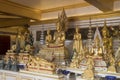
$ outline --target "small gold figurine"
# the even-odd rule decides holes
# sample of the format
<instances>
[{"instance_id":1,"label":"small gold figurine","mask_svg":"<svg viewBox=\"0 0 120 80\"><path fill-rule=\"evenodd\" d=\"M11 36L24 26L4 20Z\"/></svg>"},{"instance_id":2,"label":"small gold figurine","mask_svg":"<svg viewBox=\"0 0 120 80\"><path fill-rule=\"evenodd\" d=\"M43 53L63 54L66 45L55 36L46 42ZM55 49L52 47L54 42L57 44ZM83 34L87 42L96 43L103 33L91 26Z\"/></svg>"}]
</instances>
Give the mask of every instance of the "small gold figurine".
<instances>
[{"instance_id":1,"label":"small gold figurine","mask_svg":"<svg viewBox=\"0 0 120 80\"><path fill-rule=\"evenodd\" d=\"M74 35L73 41L74 39L73 46L74 53L71 64L70 65L71 68L79 68L81 60L84 58L84 53L82 44L81 33L80 35L79 30L77 26L75 30L76 31Z\"/></svg>"},{"instance_id":2,"label":"small gold figurine","mask_svg":"<svg viewBox=\"0 0 120 80\"><path fill-rule=\"evenodd\" d=\"M46 45L50 45L48 44L51 43L52 39L52 36L50 34L50 30L47 30L47 35L45 39Z\"/></svg>"},{"instance_id":3,"label":"small gold figurine","mask_svg":"<svg viewBox=\"0 0 120 80\"><path fill-rule=\"evenodd\" d=\"M108 68L108 72L111 72L116 73L115 63L115 59L113 58L112 54L110 54L109 59L110 66Z\"/></svg>"},{"instance_id":4,"label":"small gold figurine","mask_svg":"<svg viewBox=\"0 0 120 80\"><path fill-rule=\"evenodd\" d=\"M89 55L87 62L87 68L88 69L84 70L84 72L82 76L84 79L89 80L94 80L94 69L93 71L94 66L94 62L92 57L90 56Z\"/></svg>"},{"instance_id":5,"label":"small gold figurine","mask_svg":"<svg viewBox=\"0 0 120 80\"><path fill-rule=\"evenodd\" d=\"M71 68L78 68L79 67L78 60L78 53L74 52L74 54L71 62L70 65Z\"/></svg>"},{"instance_id":6,"label":"small gold figurine","mask_svg":"<svg viewBox=\"0 0 120 80\"><path fill-rule=\"evenodd\" d=\"M102 30L103 40L103 49L104 55L103 56L106 62L108 62L108 58L110 54L109 55L109 50L112 50L112 45L113 47L112 40L112 36L110 39L109 30L107 29L106 22L105 20L104 25L104 26ZM107 53L108 53L108 54L107 55Z\"/></svg>"}]
</instances>

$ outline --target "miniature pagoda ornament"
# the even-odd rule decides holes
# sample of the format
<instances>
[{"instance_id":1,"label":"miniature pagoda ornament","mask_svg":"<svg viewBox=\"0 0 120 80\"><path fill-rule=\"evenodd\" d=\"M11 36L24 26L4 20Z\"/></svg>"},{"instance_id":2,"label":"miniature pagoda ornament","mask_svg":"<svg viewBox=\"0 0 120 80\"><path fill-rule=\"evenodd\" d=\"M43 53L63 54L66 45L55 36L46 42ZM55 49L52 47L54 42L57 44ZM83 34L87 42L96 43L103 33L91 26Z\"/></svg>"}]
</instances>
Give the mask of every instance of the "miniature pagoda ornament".
<instances>
[{"instance_id":1,"label":"miniature pagoda ornament","mask_svg":"<svg viewBox=\"0 0 120 80\"><path fill-rule=\"evenodd\" d=\"M87 38L88 36L88 45L89 53L92 48L93 35L93 32L91 26L91 17L90 19L90 23L88 33Z\"/></svg>"}]
</instances>

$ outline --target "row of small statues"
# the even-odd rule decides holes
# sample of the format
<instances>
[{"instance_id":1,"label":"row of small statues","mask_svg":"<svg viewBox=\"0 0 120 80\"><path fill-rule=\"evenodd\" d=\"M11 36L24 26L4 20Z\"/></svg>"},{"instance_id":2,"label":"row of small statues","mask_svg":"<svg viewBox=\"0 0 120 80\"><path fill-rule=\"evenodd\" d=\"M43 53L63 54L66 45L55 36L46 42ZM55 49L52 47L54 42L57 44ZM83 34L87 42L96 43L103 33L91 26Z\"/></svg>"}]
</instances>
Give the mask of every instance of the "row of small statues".
<instances>
[{"instance_id":1,"label":"row of small statues","mask_svg":"<svg viewBox=\"0 0 120 80\"><path fill-rule=\"evenodd\" d=\"M106 23L105 24L102 30L103 40L102 38L102 43L100 43L99 35L98 34L94 40L94 46L93 44L91 48L90 51L89 51L88 47L83 46L82 42L81 35L78 31L78 28L76 28L76 33L74 34L73 47L74 54L70 65L71 68L82 68L79 66L83 66L81 64L82 61L85 61L83 65L86 65L87 68L84 71L83 78L87 79L87 78L91 80L94 80L95 65L96 65L95 61L96 59L101 60L104 65L105 62L106 66L106 67L102 69L106 69L103 71L107 72L105 71L116 73L116 67L118 63L116 63L114 56L113 50L112 46L113 48L113 43L112 38L109 34L109 32L107 28ZM103 66L102 63L101 66ZM98 61L97 63L99 63Z\"/></svg>"},{"instance_id":2,"label":"row of small statues","mask_svg":"<svg viewBox=\"0 0 120 80\"><path fill-rule=\"evenodd\" d=\"M34 39L33 36L32 32L31 32L27 30L28 31L26 31L22 33L22 31L18 31L18 33L16 37L16 43L13 45L15 45L14 48L15 53L20 53L21 50L26 50L26 51L30 49L31 46L33 46Z\"/></svg>"},{"instance_id":3,"label":"row of small statues","mask_svg":"<svg viewBox=\"0 0 120 80\"><path fill-rule=\"evenodd\" d=\"M61 27L58 22L57 25L56 30L57 30L54 34L53 39L52 36L50 33L50 30L47 30L47 35L45 39L46 45L55 44L57 44L59 47L59 45L63 46L64 45L65 37L65 32L61 30Z\"/></svg>"}]
</instances>

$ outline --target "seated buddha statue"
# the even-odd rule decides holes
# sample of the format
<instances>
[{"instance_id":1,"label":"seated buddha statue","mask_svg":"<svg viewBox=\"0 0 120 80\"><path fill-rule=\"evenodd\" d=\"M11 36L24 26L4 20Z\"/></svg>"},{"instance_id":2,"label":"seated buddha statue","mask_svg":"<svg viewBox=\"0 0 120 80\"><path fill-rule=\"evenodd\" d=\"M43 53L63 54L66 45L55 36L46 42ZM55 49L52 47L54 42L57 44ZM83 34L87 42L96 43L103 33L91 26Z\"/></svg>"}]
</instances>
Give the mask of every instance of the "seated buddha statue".
<instances>
[{"instance_id":1,"label":"seated buddha statue","mask_svg":"<svg viewBox=\"0 0 120 80\"><path fill-rule=\"evenodd\" d=\"M62 29L62 28L58 22L57 25L56 30L57 30L54 34L53 38L54 44L60 45L64 45L65 37L65 33Z\"/></svg>"},{"instance_id":2,"label":"seated buddha statue","mask_svg":"<svg viewBox=\"0 0 120 80\"><path fill-rule=\"evenodd\" d=\"M56 31L54 32L53 39L47 46L43 47L44 48L40 50L38 55L42 56L42 58L43 58L50 61L51 58L52 60L51 61L55 63L56 65L57 63L57 66L67 65L67 63L69 59L69 54L67 49L64 44L65 43L65 39L66 35L65 37L65 31L67 30L66 26L67 27L66 23L68 22L64 21L65 19L64 14L59 15L61 16L58 15L58 20L56 24ZM51 39L49 35L49 41Z\"/></svg>"},{"instance_id":3,"label":"seated buddha statue","mask_svg":"<svg viewBox=\"0 0 120 80\"><path fill-rule=\"evenodd\" d=\"M100 47L100 43L101 45L99 37L97 35L94 41L94 45L92 49L94 50L92 52L94 53L94 57L97 58L102 58L103 54L103 50L101 46Z\"/></svg>"},{"instance_id":4,"label":"seated buddha statue","mask_svg":"<svg viewBox=\"0 0 120 80\"><path fill-rule=\"evenodd\" d=\"M51 43L52 39L52 36L50 34L50 30L47 30L47 35L45 39L46 46L47 45L50 43Z\"/></svg>"}]
</instances>

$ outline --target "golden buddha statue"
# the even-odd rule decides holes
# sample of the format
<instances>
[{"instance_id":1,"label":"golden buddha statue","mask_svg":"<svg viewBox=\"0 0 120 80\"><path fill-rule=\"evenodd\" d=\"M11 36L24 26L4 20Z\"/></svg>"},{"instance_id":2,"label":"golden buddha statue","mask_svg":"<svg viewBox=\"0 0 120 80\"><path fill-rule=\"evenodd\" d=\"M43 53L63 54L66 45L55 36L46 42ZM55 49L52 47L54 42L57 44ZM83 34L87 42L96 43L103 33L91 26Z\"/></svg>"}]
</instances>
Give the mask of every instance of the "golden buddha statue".
<instances>
[{"instance_id":1,"label":"golden buddha statue","mask_svg":"<svg viewBox=\"0 0 120 80\"><path fill-rule=\"evenodd\" d=\"M73 46L73 51L74 49L77 53L81 53L83 47L82 46L81 34L79 33L79 29L80 28L76 27L74 36L73 41L74 39Z\"/></svg>"},{"instance_id":2,"label":"golden buddha statue","mask_svg":"<svg viewBox=\"0 0 120 80\"><path fill-rule=\"evenodd\" d=\"M103 38L103 48L104 54L104 58L107 63L110 62L109 56L112 60L112 57L114 60L113 55L113 39L114 38L110 37L109 32L108 28L107 30L106 22L103 24L105 24L102 30Z\"/></svg>"},{"instance_id":3,"label":"golden buddha statue","mask_svg":"<svg viewBox=\"0 0 120 80\"><path fill-rule=\"evenodd\" d=\"M106 25L106 20L104 23L104 26L102 30L103 40L103 42L104 50L108 50L109 38L108 39L109 35L109 32Z\"/></svg>"},{"instance_id":4,"label":"golden buddha statue","mask_svg":"<svg viewBox=\"0 0 120 80\"><path fill-rule=\"evenodd\" d=\"M78 53L74 52L74 56L73 54L72 60L70 64L70 67L73 68L78 68L79 67L78 58Z\"/></svg>"},{"instance_id":5,"label":"golden buddha statue","mask_svg":"<svg viewBox=\"0 0 120 80\"><path fill-rule=\"evenodd\" d=\"M64 44L65 43L65 39L66 35L65 37L65 32L67 28L66 27L68 26L64 25L67 23L63 21L67 19L65 19L65 14L62 13L59 17L58 15L58 20L56 24L56 31L54 32L53 39L47 46L43 47L44 48L40 50L38 55L42 56L43 58L48 60L51 59L52 59L52 61L58 65L66 65L67 61L69 60L69 56L68 51ZM49 41L51 39L49 36Z\"/></svg>"},{"instance_id":6,"label":"golden buddha statue","mask_svg":"<svg viewBox=\"0 0 120 80\"><path fill-rule=\"evenodd\" d=\"M54 33L53 40L54 40L54 44L60 45L64 45L65 37L65 33L62 29L62 25L61 27L59 23L57 23L57 25L56 30L58 30Z\"/></svg>"},{"instance_id":7,"label":"golden buddha statue","mask_svg":"<svg viewBox=\"0 0 120 80\"><path fill-rule=\"evenodd\" d=\"M50 43L51 43L52 39L52 36L50 34L50 30L47 30L47 35L45 39L46 46L47 45Z\"/></svg>"},{"instance_id":8,"label":"golden buddha statue","mask_svg":"<svg viewBox=\"0 0 120 80\"><path fill-rule=\"evenodd\" d=\"M81 60L84 58L85 58L85 53L83 49L81 37L81 33L80 35L79 30L77 26L75 29L75 32L73 40L74 40L73 45L74 54L70 65L71 68L78 68L80 65Z\"/></svg>"},{"instance_id":9,"label":"golden buddha statue","mask_svg":"<svg viewBox=\"0 0 120 80\"><path fill-rule=\"evenodd\" d=\"M108 72L112 72L116 73L115 63L115 59L113 57L111 53L109 56L109 60L110 66L108 68Z\"/></svg>"},{"instance_id":10,"label":"golden buddha statue","mask_svg":"<svg viewBox=\"0 0 120 80\"><path fill-rule=\"evenodd\" d=\"M84 70L82 77L87 80L94 80L94 69L93 71L94 65L94 61L92 57L90 55L87 60L87 64L86 62L87 66L87 68L88 69Z\"/></svg>"},{"instance_id":11,"label":"golden buddha statue","mask_svg":"<svg viewBox=\"0 0 120 80\"><path fill-rule=\"evenodd\" d=\"M74 54L72 58L72 60L70 64L70 68L79 68L80 66L81 61L84 59L85 59L86 53L86 51L84 51L85 49L80 53L74 52Z\"/></svg>"},{"instance_id":12,"label":"golden buddha statue","mask_svg":"<svg viewBox=\"0 0 120 80\"><path fill-rule=\"evenodd\" d=\"M104 55L103 56L106 62L108 62L109 52L110 49L111 51L112 47L112 37L110 40L109 29L108 31L106 24L106 20L104 23L104 26L102 30L103 40L103 49Z\"/></svg>"},{"instance_id":13,"label":"golden buddha statue","mask_svg":"<svg viewBox=\"0 0 120 80\"><path fill-rule=\"evenodd\" d=\"M93 53L95 58L102 58L103 54L102 56L103 53L103 50L101 46L100 47L101 42L100 44L100 40L98 36L99 35L97 35L94 41L94 45L92 53Z\"/></svg>"}]
</instances>

